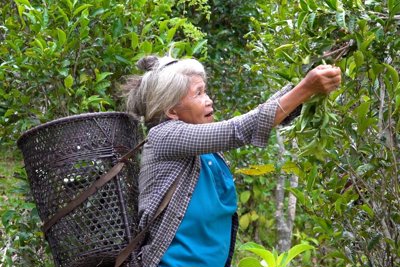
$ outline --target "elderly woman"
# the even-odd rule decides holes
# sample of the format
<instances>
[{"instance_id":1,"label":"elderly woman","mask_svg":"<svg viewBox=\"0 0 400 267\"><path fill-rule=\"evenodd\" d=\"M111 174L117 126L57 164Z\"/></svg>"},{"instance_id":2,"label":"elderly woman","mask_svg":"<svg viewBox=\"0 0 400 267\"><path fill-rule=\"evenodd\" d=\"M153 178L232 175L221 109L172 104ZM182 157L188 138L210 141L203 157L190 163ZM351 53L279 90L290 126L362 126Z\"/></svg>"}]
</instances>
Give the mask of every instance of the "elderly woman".
<instances>
[{"instance_id":1,"label":"elderly woman","mask_svg":"<svg viewBox=\"0 0 400 267\"><path fill-rule=\"evenodd\" d=\"M238 223L236 211L237 203L234 180L221 152L250 144L261 147L265 146L272 128L284 121L288 121L299 114L300 105L316 94L327 94L337 88L341 81L341 73L339 68L328 65L322 65L310 71L297 86L287 86L275 94L266 102L246 114L222 122L213 122L213 102L206 93L206 75L203 65L194 59L179 60L169 57L148 56L138 62L138 67L145 71L143 76L130 79L126 85L130 90L127 105L129 111L137 117L141 117L149 129L147 142L143 149L139 179L139 204L140 228L145 227L153 217L164 196L175 180L179 178L177 188L168 206L151 226L136 258L141 266L183 267L230 266L234 247Z\"/></svg>"}]
</instances>

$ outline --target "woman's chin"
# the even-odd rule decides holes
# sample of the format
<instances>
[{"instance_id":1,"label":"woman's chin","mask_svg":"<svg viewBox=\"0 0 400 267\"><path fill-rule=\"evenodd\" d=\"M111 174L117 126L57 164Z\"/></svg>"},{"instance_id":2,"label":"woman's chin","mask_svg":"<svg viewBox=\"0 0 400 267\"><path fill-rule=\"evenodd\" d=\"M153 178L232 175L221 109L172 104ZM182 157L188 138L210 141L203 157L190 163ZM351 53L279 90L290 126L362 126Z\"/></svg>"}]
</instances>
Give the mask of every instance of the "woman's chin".
<instances>
[{"instance_id":1,"label":"woman's chin","mask_svg":"<svg viewBox=\"0 0 400 267\"><path fill-rule=\"evenodd\" d=\"M205 121L206 123L210 123L214 122L214 116L210 115L212 116L207 116L205 117Z\"/></svg>"}]
</instances>

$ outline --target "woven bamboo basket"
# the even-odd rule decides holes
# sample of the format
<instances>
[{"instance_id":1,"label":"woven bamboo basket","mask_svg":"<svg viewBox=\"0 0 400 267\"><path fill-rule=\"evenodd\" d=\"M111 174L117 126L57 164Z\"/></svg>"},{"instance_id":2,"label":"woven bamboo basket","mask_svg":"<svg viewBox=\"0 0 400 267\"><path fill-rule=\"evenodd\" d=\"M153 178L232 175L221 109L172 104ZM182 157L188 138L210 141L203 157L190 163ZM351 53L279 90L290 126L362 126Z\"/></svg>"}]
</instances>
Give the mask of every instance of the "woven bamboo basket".
<instances>
[{"instance_id":1,"label":"woven bamboo basket","mask_svg":"<svg viewBox=\"0 0 400 267\"><path fill-rule=\"evenodd\" d=\"M85 114L67 117L40 125L24 133L18 141L18 146L22 151L32 193L42 221L48 220L86 189L95 181L117 163L118 159L137 144L140 138L138 128L138 122L126 113L116 112L102 112ZM135 234L136 227L135 220L137 213L137 181L139 169L137 155L127 163L119 174L99 189L80 205L56 222L45 234L50 246L56 267L72 267L113 266L116 256L129 242Z\"/></svg>"}]
</instances>

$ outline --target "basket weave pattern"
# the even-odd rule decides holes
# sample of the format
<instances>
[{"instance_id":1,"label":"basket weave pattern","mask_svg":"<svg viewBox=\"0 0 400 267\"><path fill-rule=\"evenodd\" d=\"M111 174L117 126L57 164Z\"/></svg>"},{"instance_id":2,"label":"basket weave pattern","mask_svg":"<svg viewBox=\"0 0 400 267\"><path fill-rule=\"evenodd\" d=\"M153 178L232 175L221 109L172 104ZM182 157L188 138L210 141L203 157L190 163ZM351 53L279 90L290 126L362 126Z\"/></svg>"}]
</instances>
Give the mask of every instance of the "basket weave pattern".
<instances>
[{"instance_id":1,"label":"basket weave pattern","mask_svg":"<svg viewBox=\"0 0 400 267\"><path fill-rule=\"evenodd\" d=\"M136 145L139 139L137 127L138 123L127 114L116 112L103 112L86 114L68 117L44 124L26 132L18 141L18 145L23 153L25 165L34 198L42 221L46 221L78 195L86 189L97 179L117 163L118 158ZM129 161L119 174L101 188L78 207L54 224L46 234L47 239L51 248L56 266L62 267L95 266L112 266L118 253L125 247L134 235L136 227L134 218L137 217L137 193L138 159Z\"/></svg>"}]
</instances>

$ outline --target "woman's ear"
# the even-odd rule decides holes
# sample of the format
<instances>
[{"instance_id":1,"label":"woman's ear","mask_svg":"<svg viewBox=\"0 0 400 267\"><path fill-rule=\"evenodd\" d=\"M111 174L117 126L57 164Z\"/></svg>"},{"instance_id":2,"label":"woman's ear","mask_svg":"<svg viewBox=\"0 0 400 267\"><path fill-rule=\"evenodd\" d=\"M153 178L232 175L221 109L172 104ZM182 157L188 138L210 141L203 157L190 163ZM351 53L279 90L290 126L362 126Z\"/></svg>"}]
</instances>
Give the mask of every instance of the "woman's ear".
<instances>
[{"instance_id":1,"label":"woman's ear","mask_svg":"<svg viewBox=\"0 0 400 267\"><path fill-rule=\"evenodd\" d=\"M171 108L165 112L165 115L170 119L174 120L178 120L179 118L179 117L175 109L173 108Z\"/></svg>"}]
</instances>

